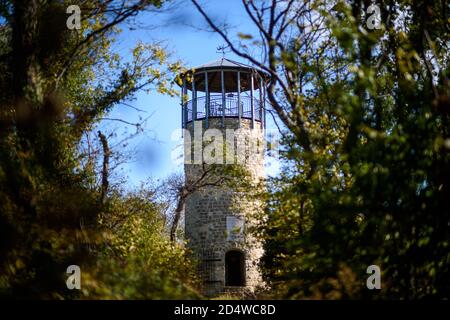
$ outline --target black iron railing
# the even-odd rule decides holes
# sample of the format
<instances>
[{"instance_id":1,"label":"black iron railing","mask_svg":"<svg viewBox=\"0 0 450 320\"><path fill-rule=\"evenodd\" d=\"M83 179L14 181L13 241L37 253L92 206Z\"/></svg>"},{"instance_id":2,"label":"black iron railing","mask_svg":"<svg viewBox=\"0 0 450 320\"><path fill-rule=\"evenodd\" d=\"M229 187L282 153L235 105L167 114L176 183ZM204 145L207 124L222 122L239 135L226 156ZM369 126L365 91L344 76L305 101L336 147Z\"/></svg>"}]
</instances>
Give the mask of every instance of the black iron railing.
<instances>
[{"instance_id":1,"label":"black iron railing","mask_svg":"<svg viewBox=\"0 0 450 320\"><path fill-rule=\"evenodd\" d=\"M218 94L219 95L210 95L209 100L209 104L207 104L205 96L196 98L196 119L198 120L207 118L206 107L208 107L208 118L219 117L239 117L239 113L241 113L241 118L252 119L252 112L251 97L245 96L241 96L239 100L237 95L225 95L225 104L223 107L223 100L222 95ZM261 121L262 117L263 117L261 104L259 99L253 98L254 118L257 121ZM194 100L189 100L186 105L187 107L187 122L193 121ZM240 104L240 108L239 109L238 99Z\"/></svg>"}]
</instances>

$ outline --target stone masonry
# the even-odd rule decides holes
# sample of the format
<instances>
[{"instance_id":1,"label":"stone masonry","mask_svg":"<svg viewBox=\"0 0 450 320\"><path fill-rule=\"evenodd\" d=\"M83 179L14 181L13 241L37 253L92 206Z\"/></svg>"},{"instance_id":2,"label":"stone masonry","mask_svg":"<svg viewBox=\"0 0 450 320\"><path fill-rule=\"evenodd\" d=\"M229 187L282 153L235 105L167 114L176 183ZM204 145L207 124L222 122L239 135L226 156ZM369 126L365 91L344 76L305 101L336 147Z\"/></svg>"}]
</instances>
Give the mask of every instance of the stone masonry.
<instances>
[{"instance_id":1,"label":"stone masonry","mask_svg":"<svg viewBox=\"0 0 450 320\"><path fill-rule=\"evenodd\" d=\"M188 196L185 212L185 233L188 245L198 260L200 275L203 281L203 293L208 296L216 296L226 292L234 294L245 295L253 293L256 288L263 285L259 267L259 260L263 253L262 246L252 235L246 232L253 221L252 217L256 210L261 210L260 204L246 200L242 195L226 186L208 186ZM263 151L264 139L264 133L260 122L255 121L255 128L251 130L251 119L225 118L223 127L221 118L210 118L208 128L220 130L225 142L226 129L241 130L235 131L234 148L226 147L227 156L234 150L234 155L240 159L242 164L249 172L256 182L264 176L264 155ZM236 250L242 253L244 257L244 282L242 286L226 286L226 277L225 254L231 250ZM185 166L186 184L191 183L200 177L204 169L202 163L205 159L197 157L197 164L191 164L185 159ZM187 124L191 139L187 139L188 134L185 134L185 157L191 156L194 160L194 121ZM205 132L205 120L199 120L195 122L195 130L201 129Z\"/></svg>"}]
</instances>

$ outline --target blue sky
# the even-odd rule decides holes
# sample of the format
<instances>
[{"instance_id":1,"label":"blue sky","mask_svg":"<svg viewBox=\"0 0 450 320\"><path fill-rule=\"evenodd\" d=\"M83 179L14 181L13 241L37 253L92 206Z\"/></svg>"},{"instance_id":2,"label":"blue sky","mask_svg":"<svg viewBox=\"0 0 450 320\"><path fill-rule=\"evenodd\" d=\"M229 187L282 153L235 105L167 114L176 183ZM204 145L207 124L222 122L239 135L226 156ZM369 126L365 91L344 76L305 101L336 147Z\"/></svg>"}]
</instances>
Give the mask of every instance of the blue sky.
<instances>
[{"instance_id":1,"label":"blue sky","mask_svg":"<svg viewBox=\"0 0 450 320\"><path fill-rule=\"evenodd\" d=\"M144 118L151 115L146 124L144 133L132 141L132 147L138 150L139 156L133 161L126 164L121 167L127 177L127 188L133 188L149 178L160 179L168 176L171 172L182 171L182 165L176 164L170 157L178 142L170 140L174 131L180 128L181 118L180 101L178 97L173 98L153 92L149 93L140 92L130 104L146 111L141 114L126 106L117 106L108 117L119 118L132 122L137 122L139 114ZM174 58L181 59L187 67L194 67L222 57L222 53L217 53L217 47L225 43L217 34L206 31L206 23L193 6L189 0L185 0L174 3L174 8L163 14L147 13L141 14L136 21L140 27L135 30L129 30L126 25L122 26L123 31L118 40L116 46L120 53L126 57L137 42L163 41ZM224 1L215 0L203 2L208 13L218 21L226 21L233 29L232 36L239 32L250 33L254 30L252 25L246 17L240 0L234 0ZM127 126L109 122L107 128L119 132ZM231 53L227 53L226 58L248 63ZM272 126L268 122L268 129Z\"/></svg>"}]
</instances>

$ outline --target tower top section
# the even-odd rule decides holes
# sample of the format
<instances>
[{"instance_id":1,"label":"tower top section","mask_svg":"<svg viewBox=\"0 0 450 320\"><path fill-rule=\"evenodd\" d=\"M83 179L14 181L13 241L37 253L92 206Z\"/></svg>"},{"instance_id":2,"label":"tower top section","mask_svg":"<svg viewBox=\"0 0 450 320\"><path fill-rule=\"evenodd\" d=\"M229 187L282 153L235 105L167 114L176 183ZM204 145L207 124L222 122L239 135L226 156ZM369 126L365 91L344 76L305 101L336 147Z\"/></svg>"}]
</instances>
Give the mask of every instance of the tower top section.
<instances>
[{"instance_id":1,"label":"tower top section","mask_svg":"<svg viewBox=\"0 0 450 320\"><path fill-rule=\"evenodd\" d=\"M252 119L252 127L256 126L254 121L261 122L261 125L265 125L265 101L266 97L265 88L269 75L263 70L238 62L225 58L224 58L204 64L187 71L180 75L183 81L182 88L182 127L185 128L188 122L205 119L207 127L209 118L222 118L222 125L225 118Z\"/></svg>"},{"instance_id":2,"label":"tower top section","mask_svg":"<svg viewBox=\"0 0 450 320\"><path fill-rule=\"evenodd\" d=\"M244 74L252 73L266 79L268 78L268 74L260 69L238 62L225 58L221 58L221 59L198 66L188 71L180 76L183 78L194 75L194 80L200 80L200 81L196 81L196 90L198 91L205 92L205 84L201 82L204 78L201 76L206 72L208 72L208 80L209 84L208 88L209 92L219 93L222 91L221 82L221 71L225 71L225 76L224 83L226 92L232 91L237 88L236 78L235 75L238 71ZM251 84L247 81L247 77L241 77L241 91L246 91L251 90ZM188 90L192 90L192 81L186 84ZM258 89L260 84L259 82L254 82L254 89Z\"/></svg>"}]
</instances>

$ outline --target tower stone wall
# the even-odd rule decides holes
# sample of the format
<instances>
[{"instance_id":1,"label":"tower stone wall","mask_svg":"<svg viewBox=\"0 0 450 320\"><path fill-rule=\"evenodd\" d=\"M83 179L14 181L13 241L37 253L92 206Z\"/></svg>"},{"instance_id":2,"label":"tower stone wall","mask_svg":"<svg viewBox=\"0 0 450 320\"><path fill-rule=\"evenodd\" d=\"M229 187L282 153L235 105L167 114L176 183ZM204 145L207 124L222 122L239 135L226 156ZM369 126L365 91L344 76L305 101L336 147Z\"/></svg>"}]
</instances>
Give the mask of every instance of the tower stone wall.
<instances>
[{"instance_id":1,"label":"tower stone wall","mask_svg":"<svg viewBox=\"0 0 450 320\"><path fill-rule=\"evenodd\" d=\"M204 295L215 296L226 292L242 295L251 294L258 287L263 285L259 265L259 261L263 253L262 246L248 231L250 226L255 222L254 214L262 208L260 204L247 198L242 194L225 185L214 185L204 187L190 195L187 200L185 211L185 233L188 245L198 261L200 275L202 279ZM249 173L255 183L264 177L264 132L259 121L255 121L253 130L251 127L251 120L235 118L210 118L208 122L208 129L215 129L221 133L225 142L230 130L234 130L233 148L227 145L224 160L232 151L236 159ZM195 130L201 128L202 136L207 129L205 120L188 122L186 129L190 133L185 135L185 155L191 158L185 160L185 175L187 184L197 180L204 172L203 158L197 158L197 163L189 163L190 159L195 159L194 150ZM229 277L231 272L226 265L226 254L231 251L242 253L244 260L243 274L245 279L239 286L227 285L227 269Z\"/></svg>"}]
</instances>

